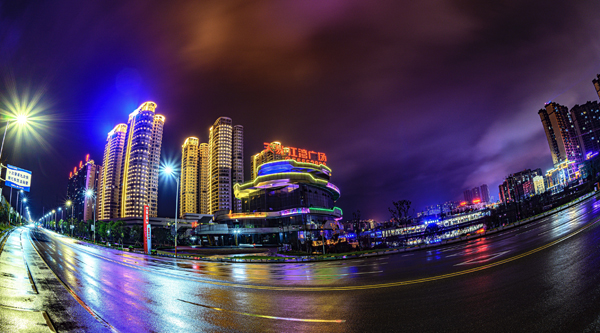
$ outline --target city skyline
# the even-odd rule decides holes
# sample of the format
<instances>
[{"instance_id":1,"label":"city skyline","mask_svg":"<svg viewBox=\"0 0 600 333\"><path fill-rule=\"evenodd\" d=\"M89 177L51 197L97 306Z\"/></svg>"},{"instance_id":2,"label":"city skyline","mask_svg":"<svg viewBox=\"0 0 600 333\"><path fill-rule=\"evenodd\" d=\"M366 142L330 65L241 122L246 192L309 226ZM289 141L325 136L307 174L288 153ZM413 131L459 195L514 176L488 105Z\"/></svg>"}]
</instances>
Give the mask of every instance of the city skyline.
<instances>
[{"instance_id":1,"label":"city skyline","mask_svg":"<svg viewBox=\"0 0 600 333\"><path fill-rule=\"evenodd\" d=\"M52 207L64 201L64 190L72 162L87 153L100 162L107 133L142 102L155 100L168 119L161 156L174 161L180 159L180 146L186 137L205 133L214 119L226 115L245 127L245 171L248 176L250 154L261 150L263 142L278 141L326 152L336 175L336 183L345 194L338 204L347 213L358 207L365 217L386 220L392 200L409 199L417 209L435 203L461 199L463 190L488 183L494 198L498 198L497 187L507 175L530 168L551 169L552 160L537 112L549 100L571 108L599 98L591 82L600 71L596 60L599 56L598 23L591 14L598 11L598 2L568 4L540 2L518 7L495 8L492 4L474 4L464 7L441 1L442 12L431 13L427 6L384 3L368 6L359 3L262 5L242 6L212 3L176 5L124 4L105 10L99 4L40 6L25 2L4 10L0 63L13 72L19 91L45 89L41 100L52 118L43 134L46 143L23 139L37 153L35 157L20 153L16 144L6 145L3 157L33 171L35 184L51 191L30 193L36 209ZM175 183L160 182L158 215L170 216L174 210ZM132 16L158 17L153 27L141 28L130 20ZM186 12L213 12L211 22L190 16ZM553 53L556 44L579 52ZM165 10L180 18L177 22L160 17ZM77 7L81 21L67 23ZM54 24L46 29L44 21L50 15ZM384 14L389 12L400 13L401 19ZM49 45L47 34L56 36ZM98 33L102 38L87 38ZM61 160L51 157L66 154Z\"/></svg>"}]
</instances>

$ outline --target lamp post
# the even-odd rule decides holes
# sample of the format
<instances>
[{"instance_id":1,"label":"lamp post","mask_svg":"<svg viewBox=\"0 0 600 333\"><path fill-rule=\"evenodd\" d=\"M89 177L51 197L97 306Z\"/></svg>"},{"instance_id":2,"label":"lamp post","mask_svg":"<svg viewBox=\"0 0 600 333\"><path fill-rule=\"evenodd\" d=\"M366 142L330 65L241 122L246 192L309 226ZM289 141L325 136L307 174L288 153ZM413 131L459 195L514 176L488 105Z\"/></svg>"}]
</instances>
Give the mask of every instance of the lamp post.
<instances>
[{"instance_id":1,"label":"lamp post","mask_svg":"<svg viewBox=\"0 0 600 333\"><path fill-rule=\"evenodd\" d=\"M24 114L21 114L17 115L14 121L18 124L23 125L27 123L27 116ZM8 120L6 124L5 129L3 136L2 142L0 146L0 158L1 158L6 135L8 129L10 124L10 120ZM0 187L1 191L2 187Z\"/></svg>"},{"instance_id":2,"label":"lamp post","mask_svg":"<svg viewBox=\"0 0 600 333\"><path fill-rule=\"evenodd\" d=\"M96 205L95 199L96 197L93 189L87 189L85 193L85 196L89 198L93 198L93 241L95 244L95 228L96 219L95 210L95 203Z\"/></svg>"},{"instance_id":3,"label":"lamp post","mask_svg":"<svg viewBox=\"0 0 600 333\"><path fill-rule=\"evenodd\" d=\"M21 200L20 213L22 216L23 214L23 203L26 203L27 202L27 198L25 197Z\"/></svg>"},{"instance_id":4,"label":"lamp post","mask_svg":"<svg viewBox=\"0 0 600 333\"><path fill-rule=\"evenodd\" d=\"M178 229L178 207L179 185L179 178L172 167L171 166L168 166L164 167L163 172L166 174L174 177L176 181L176 197L175 218L175 257L177 257L177 251Z\"/></svg>"}]
</instances>

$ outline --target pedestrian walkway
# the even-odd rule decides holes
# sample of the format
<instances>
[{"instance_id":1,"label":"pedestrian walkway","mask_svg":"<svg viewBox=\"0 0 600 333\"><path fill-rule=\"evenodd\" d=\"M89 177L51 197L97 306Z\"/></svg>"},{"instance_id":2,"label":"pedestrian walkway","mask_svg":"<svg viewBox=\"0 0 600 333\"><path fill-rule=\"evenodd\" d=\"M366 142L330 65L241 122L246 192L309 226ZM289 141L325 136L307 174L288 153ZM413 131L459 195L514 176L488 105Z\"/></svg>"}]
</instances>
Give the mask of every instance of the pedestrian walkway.
<instances>
[{"instance_id":1,"label":"pedestrian walkway","mask_svg":"<svg viewBox=\"0 0 600 333\"><path fill-rule=\"evenodd\" d=\"M37 310L36 307L36 299L38 296L38 291L31 277L28 265L24 258L21 230L15 230L4 236L0 243L0 331L7 332L17 332L21 331L34 332L56 332L46 312Z\"/></svg>"}]
</instances>

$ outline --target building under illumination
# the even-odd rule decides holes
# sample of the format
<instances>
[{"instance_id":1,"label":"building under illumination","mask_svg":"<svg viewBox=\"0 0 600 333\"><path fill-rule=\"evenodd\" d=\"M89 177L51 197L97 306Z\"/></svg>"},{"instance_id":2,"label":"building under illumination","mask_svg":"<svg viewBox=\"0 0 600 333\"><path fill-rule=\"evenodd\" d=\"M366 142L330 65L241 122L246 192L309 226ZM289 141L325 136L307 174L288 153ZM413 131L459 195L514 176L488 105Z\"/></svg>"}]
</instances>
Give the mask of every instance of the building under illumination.
<instances>
[{"instance_id":1,"label":"building under illumination","mask_svg":"<svg viewBox=\"0 0 600 333\"><path fill-rule=\"evenodd\" d=\"M149 213L152 218L157 216L158 177L163 129L165 116L155 114L156 104L152 102L146 102L129 115L127 126L124 149L121 206L121 217L136 217L143 216L143 209L144 205L149 205Z\"/></svg>"},{"instance_id":2,"label":"building under illumination","mask_svg":"<svg viewBox=\"0 0 600 333\"><path fill-rule=\"evenodd\" d=\"M597 101L589 102L581 105L575 105L570 111L573 120L575 125L576 135L583 150L584 154L591 153L600 152L600 108Z\"/></svg>"},{"instance_id":3,"label":"building under illumination","mask_svg":"<svg viewBox=\"0 0 600 333\"><path fill-rule=\"evenodd\" d=\"M500 200L504 203L520 201L530 196L535 194L534 177L542 175L542 170L539 168L534 170L528 169L509 175L499 187Z\"/></svg>"},{"instance_id":4,"label":"building under illumination","mask_svg":"<svg viewBox=\"0 0 600 333\"><path fill-rule=\"evenodd\" d=\"M127 124L118 124L108 134L107 140L104 151L102 172L100 185L96 193L97 197L98 213L97 219L102 220L106 220L121 217L121 209L122 173L125 137L127 130Z\"/></svg>"},{"instance_id":5,"label":"building under illumination","mask_svg":"<svg viewBox=\"0 0 600 333\"><path fill-rule=\"evenodd\" d=\"M199 179L198 192L199 190L198 205L199 203L198 212L201 214L209 214L209 195L208 197L209 189L208 185L209 183L209 147L208 143L201 143L199 146Z\"/></svg>"},{"instance_id":6,"label":"building under illumination","mask_svg":"<svg viewBox=\"0 0 600 333\"><path fill-rule=\"evenodd\" d=\"M199 195L198 191L199 185L198 179L199 163L199 139L195 137L188 137L182 146L181 173L179 211L181 217L185 214L197 214L199 206L198 203Z\"/></svg>"},{"instance_id":7,"label":"building under illumination","mask_svg":"<svg viewBox=\"0 0 600 333\"><path fill-rule=\"evenodd\" d=\"M542 108L538 113L544 128L551 153L554 166L566 160L579 162L583 161L584 157L583 151L578 138L574 122L571 115L566 107L554 102L546 103L544 110Z\"/></svg>"},{"instance_id":8,"label":"building under illumination","mask_svg":"<svg viewBox=\"0 0 600 333\"><path fill-rule=\"evenodd\" d=\"M72 213L74 218L80 221L85 221L92 220L94 216L93 213L95 208L94 198L87 197L85 194L86 190L91 189L96 191L99 185L99 181L101 177L101 166L95 165L94 161L89 159L89 154L85 157L85 161L80 161L78 166L70 173L67 189L67 199L71 201L73 206L70 210L66 212L66 217L70 218Z\"/></svg>"},{"instance_id":9,"label":"building under illumination","mask_svg":"<svg viewBox=\"0 0 600 333\"><path fill-rule=\"evenodd\" d=\"M214 214L218 212L223 212L227 213L231 211L236 212L240 210L241 206L235 200L232 189L234 184L243 182L244 177L243 168L243 126L239 125L233 126L231 118L225 117L219 117L209 130L208 164L209 168L208 175L208 214Z\"/></svg>"},{"instance_id":10,"label":"building under illumination","mask_svg":"<svg viewBox=\"0 0 600 333\"><path fill-rule=\"evenodd\" d=\"M309 246L316 246L323 234L330 240L332 233L339 231L338 222L342 217L342 210L334 205L341 192L330 180L332 172L330 168L323 164L302 162L292 159L285 159L285 154L279 154L277 159L254 164L254 178L248 182L234 185L234 195L242 202L242 212L236 212L215 214L214 221L219 224L212 226L208 225L198 227L197 233L214 241L219 245L251 244L274 245L285 243L296 249L305 249ZM263 157L271 153L263 151ZM281 147L277 142L274 146ZM321 159L326 160L325 154Z\"/></svg>"}]
</instances>

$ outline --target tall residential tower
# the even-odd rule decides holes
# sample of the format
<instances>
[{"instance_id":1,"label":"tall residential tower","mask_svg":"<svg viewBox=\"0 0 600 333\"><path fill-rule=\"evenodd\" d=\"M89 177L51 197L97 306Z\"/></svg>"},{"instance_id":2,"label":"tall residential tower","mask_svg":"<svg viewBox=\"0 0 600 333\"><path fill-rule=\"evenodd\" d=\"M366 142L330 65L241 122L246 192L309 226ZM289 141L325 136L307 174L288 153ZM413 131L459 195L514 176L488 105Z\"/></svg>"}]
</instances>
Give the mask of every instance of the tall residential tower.
<instances>
[{"instance_id":1,"label":"tall residential tower","mask_svg":"<svg viewBox=\"0 0 600 333\"><path fill-rule=\"evenodd\" d=\"M243 183L243 127L239 125L233 126L231 118L225 117L219 117L209 130L209 147L208 160L209 170L208 174L209 178L208 189L208 213L213 214L218 211L235 212L239 212L241 209L238 199L234 198L232 189L234 184L239 183Z\"/></svg>"},{"instance_id":2,"label":"tall residential tower","mask_svg":"<svg viewBox=\"0 0 600 333\"><path fill-rule=\"evenodd\" d=\"M199 139L195 137L188 137L182 146L181 176L180 189L180 216L187 214L194 214L198 213L199 185L198 179L199 163Z\"/></svg>"},{"instance_id":3,"label":"tall residential tower","mask_svg":"<svg viewBox=\"0 0 600 333\"><path fill-rule=\"evenodd\" d=\"M155 114L156 104L152 102L146 102L129 115L125 139L123 165L122 191L121 202L121 217L142 217L145 204L149 206L150 217L157 217L158 176L164 121L164 116Z\"/></svg>"},{"instance_id":4,"label":"tall residential tower","mask_svg":"<svg viewBox=\"0 0 600 333\"><path fill-rule=\"evenodd\" d=\"M103 165L101 177L101 182L97 194L98 215L97 219L104 220L121 217L120 209L120 205L122 177L122 163L124 152L125 135L127 131L127 124L117 124L113 130L108 133L107 141L105 146L103 160Z\"/></svg>"},{"instance_id":5,"label":"tall residential tower","mask_svg":"<svg viewBox=\"0 0 600 333\"><path fill-rule=\"evenodd\" d=\"M546 134L554 165L556 165L566 160L579 162L583 160L583 153L571 115L566 107L554 102L546 103L544 110L543 108L538 112Z\"/></svg>"}]
</instances>

